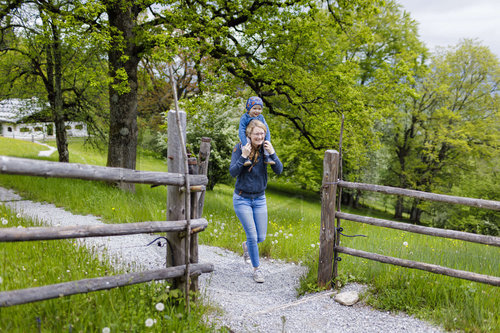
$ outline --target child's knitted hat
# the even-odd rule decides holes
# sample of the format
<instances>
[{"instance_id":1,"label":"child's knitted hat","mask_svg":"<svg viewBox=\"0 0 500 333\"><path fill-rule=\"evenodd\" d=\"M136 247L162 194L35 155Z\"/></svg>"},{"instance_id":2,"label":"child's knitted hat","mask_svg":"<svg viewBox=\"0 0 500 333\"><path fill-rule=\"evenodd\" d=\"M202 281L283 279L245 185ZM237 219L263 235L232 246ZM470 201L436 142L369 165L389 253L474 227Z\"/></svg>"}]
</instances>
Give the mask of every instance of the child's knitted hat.
<instances>
[{"instance_id":1,"label":"child's knitted hat","mask_svg":"<svg viewBox=\"0 0 500 333\"><path fill-rule=\"evenodd\" d=\"M246 103L246 108L247 112L250 111L251 108L256 105L259 105L263 107L263 103L262 99L256 96L255 96L248 98L248 99Z\"/></svg>"}]
</instances>

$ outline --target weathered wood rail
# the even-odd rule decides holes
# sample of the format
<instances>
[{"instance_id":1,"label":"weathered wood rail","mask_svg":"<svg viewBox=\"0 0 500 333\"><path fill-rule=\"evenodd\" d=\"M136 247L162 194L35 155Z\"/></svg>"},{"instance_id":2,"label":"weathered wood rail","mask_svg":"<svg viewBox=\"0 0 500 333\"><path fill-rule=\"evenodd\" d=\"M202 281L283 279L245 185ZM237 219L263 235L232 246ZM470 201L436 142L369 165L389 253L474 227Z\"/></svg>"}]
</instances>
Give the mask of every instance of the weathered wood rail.
<instances>
[{"instance_id":1,"label":"weathered wood rail","mask_svg":"<svg viewBox=\"0 0 500 333\"><path fill-rule=\"evenodd\" d=\"M158 280L162 280L182 277L185 273L185 265L179 266L147 271L130 273L119 275L94 278L68 282L32 288L2 292L0 294L0 307L4 307L23 304L33 302L95 291L104 290ZM213 271L213 264L191 264L191 275L195 276Z\"/></svg>"},{"instance_id":2,"label":"weathered wood rail","mask_svg":"<svg viewBox=\"0 0 500 333\"><path fill-rule=\"evenodd\" d=\"M33 288L0 292L0 307L4 307L94 291L108 289L157 280L171 279L174 286L182 290L182 286L190 279L186 294L188 298L189 286L194 290L198 289L196 276L213 271L213 264L198 264L198 245L196 234L206 229L208 221L200 216L203 210L205 186L208 182L207 174L210 151L210 138L203 138L200 147L200 163L191 160L191 174L182 173L182 158L178 135L171 135L175 130L170 127L176 122L169 122L168 170L174 172L150 172L72 163L64 163L0 156L0 174L79 179L115 183L130 183L158 185L167 185L167 208L166 221L154 221L120 224L112 224L84 226L14 228L0 228L0 242L17 242L125 235L160 232L166 232L172 254L167 256L167 267L162 269L75 281ZM185 136L185 113L181 112L181 117L184 121L179 131ZM169 112L170 119L174 112ZM190 251L186 251L186 244ZM193 254L187 258L189 252ZM186 206L189 211L186 215ZM190 243L191 234L193 239Z\"/></svg>"},{"instance_id":3,"label":"weathered wood rail","mask_svg":"<svg viewBox=\"0 0 500 333\"><path fill-rule=\"evenodd\" d=\"M420 226L399 222L345 213L335 210L335 204L337 187L377 192L381 193L411 197L424 200L458 204L493 210L500 210L500 202L496 201L452 196L378 185L348 182L336 179L339 157L339 153L334 150L325 151L323 182L319 264L318 271L318 285L322 287L330 287L330 283L337 277L338 253L342 253L367 259L414 269L418 269L430 272L468 280L496 286L500 286L500 277L486 275L420 262L391 257L340 246L340 223L341 219L378 226L433 236L460 240L487 245L500 247L500 237L490 236L457 231ZM335 218L337 222L335 227Z\"/></svg>"},{"instance_id":4,"label":"weathered wood rail","mask_svg":"<svg viewBox=\"0 0 500 333\"><path fill-rule=\"evenodd\" d=\"M130 169L98 166L73 163L63 163L29 159L4 156L0 156L0 173L6 174L32 176L60 178L67 178L87 180L130 183L158 185L166 185L181 186L185 184L185 177L182 173L138 171ZM208 181L207 177L203 175L189 175L190 186L206 185Z\"/></svg>"},{"instance_id":5,"label":"weathered wood rail","mask_svg":"<svg viewBox=\"0 0 500 333\"><path fill-rule=\"evenodd\" d=\"M31 241L65 239L93 237L114 236L136 234L141 234L159 232L181 232L186 230L186 220L182 221L163 221L143 222L120 224L97 225L81 226L47 227L15 228L4 228L0 229L0 242L8 242ZM192 233L203 231L207 227L208 223L205 218L191 220Z\"/></svg>"}]
</instances>

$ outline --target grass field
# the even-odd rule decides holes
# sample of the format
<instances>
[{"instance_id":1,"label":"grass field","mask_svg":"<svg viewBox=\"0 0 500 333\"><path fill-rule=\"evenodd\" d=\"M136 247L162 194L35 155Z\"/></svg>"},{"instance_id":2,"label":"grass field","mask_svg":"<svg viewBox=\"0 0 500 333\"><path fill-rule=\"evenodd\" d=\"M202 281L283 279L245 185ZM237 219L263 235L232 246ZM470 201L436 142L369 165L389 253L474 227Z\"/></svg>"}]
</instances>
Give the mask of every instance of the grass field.
<instances>
[{"instance_id":1,"label":"grass field","mask_svg":"<svg viewBox=\"0 0 500 333\"><path fill-rule=\"evenodd\" d=\"M369 284L370 290L364 297L369 304L384 310L403 311L444 326L446 329L473 332L500 332L500 288L415 270L407 269L343 255L339 266L340 280L344 283L355 281ZM165 220L166 191L164 187L151 188L144 185L137 185L135 194L125 193L98 182L78 181L66 179L49 179L2 175L0 179L0 186L14 188L25 197L34 200L52 202L76 213L99 215L108 223L156 220ZM317 290L316 282L320 216L320 199L316 194L302 191L292 185L275 182L271 183L267 192L269 216L268 238L260 247L261 255L302 263L310 268L308 276L301 283L301 293ZM341 221L345 234L363 234L369 237L342 238L342 245L362 250L496 276L500 276L500 250L494 247L409 233L346 221ZM209 228L200 235L200 243L223 247L240 252L244 234L232 208L232 187L228 185L217 185L214 191L207 192L204 215L209 221ZM80 140L70 144L70 162L105 165L105 153L85 147ZM12 142L0 137L0 154L35 158L38 148L32 143L22 143L23 147L12 149ZM145 170L165 171L165 163L150 154L143 154L138 157L138 168ZM356 210L342 209L342 211L384 218L391 218L386 212L372 209ZM56 308L62 299L14 307L18 309L46 304ZM13 288L28 288L27 280ZM0 290L13 289L1 283ZM102 292L95 295L108 295L112 292ZM91 266L99 267L100 263L92 262ZM29 259L24 266L30 266ZM25 273L18 270L19 276Z\"/></svg>"}]
</instances>

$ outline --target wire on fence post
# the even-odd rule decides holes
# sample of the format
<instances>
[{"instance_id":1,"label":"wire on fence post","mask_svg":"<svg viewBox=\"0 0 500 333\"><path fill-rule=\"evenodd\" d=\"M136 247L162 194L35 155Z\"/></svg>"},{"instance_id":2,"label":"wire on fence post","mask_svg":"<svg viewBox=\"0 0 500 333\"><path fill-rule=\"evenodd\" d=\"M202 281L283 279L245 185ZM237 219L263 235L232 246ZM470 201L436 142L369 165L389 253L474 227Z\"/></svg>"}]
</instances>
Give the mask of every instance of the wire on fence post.
<instances>
[{"instance_id":1,"label":"wire on fence post","mask_svg":"<svg viewBox=\"0 0 500 333\"><path fill-rule=\"evenodd\" d=\"M340 228L341 230L340 223L340 219L337 215L336 220L336 225L334 245L333 271L332 286L335 288L334 282L338 275L338 261L341 261L337 259L338 252L334 249L340 245ZM344 119L344 115L342 112L341 119L341 125L339 143L339 168L338 179L342 181L342 143L343 137ZM338 190L339 192L337 198L337 212L341 212L341 205L342 189L339 185Z\"/></svg>"},{"instance_id":2,"label":"wire on fence post","mask_svg":"<svg viewBox=\"0 0 500 333\"><path fill-rule=\"evenodd\" d=\"M184 159L185 190L185 206L186 228L185 253L185 297L186 307L189 315L190 309L189 295L190 281L190 249L191 235L190 212L190 199L191 195L189 179L188 160L186 145L182 134L178 102L176 86L176 82L173 74L172 65L169 63L169 71L173 94L174 99L176 119L179 138Z\"/></svg>"}]
</instances>

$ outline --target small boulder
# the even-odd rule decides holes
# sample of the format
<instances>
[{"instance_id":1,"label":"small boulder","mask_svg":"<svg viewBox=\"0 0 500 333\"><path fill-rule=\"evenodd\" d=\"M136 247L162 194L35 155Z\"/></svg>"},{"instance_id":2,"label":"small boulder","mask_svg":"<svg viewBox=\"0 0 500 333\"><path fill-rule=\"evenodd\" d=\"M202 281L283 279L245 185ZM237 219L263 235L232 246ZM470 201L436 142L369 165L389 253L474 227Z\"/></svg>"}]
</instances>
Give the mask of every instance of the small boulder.
<instances>
[{"instance_id":1,"label":"small boulder","mask_svg":"<svg viewBox=\"0 0 500 333\"><path fill-rule=\"evenodd\" d=\"M344 292L340 293L335 296L334 300L339 303L346 306L351 306L358 302L359 300L359 296L358 292L354 291L349 291L351 292Z\"/></svg>"}]
</instances>

